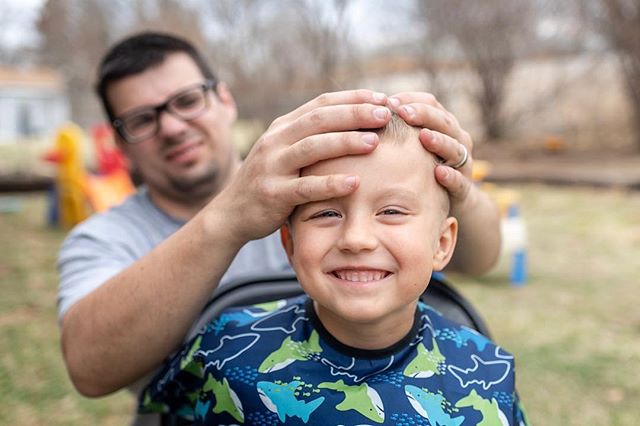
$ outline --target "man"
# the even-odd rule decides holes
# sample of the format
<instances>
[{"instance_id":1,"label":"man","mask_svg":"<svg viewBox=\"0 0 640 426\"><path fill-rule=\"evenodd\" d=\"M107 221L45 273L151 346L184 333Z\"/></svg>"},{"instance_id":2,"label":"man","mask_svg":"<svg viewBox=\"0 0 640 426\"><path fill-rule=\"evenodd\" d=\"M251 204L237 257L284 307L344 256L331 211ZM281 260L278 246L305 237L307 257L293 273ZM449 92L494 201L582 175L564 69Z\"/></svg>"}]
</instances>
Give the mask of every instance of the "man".
<instances>
[{"instance_id":1,"label":"man","mask_svg":"<svg viewBox=\"0 0 640 426\"><path fill-rule=\"evenodd\" d=\"M185 41L167 34L143 33L121 41L106 55L100 67L98 92L117 135L117 142L144 183L139 192L117 208L87 220L71 232L60 253L59 268L61 277L59 305L63 355L71 378L78 391L87 396L101 396L133 384L158 367L177 347L218 284L251 272L281 270L288 261L273 234L297 204L351 194L359 185L358 175L300 176L299 169L325 159L371 152L379 142L376 133L356 130L381 128L391 119L390 108L411 124L429 128L419 135L424 146L458 168L439 166L435 177L451 193L452 211L460 220L459 248L464 253L452 262L463 272L481 272L494 263L499 247L498 218L494 205L469 182L471 140L453 117L430 94L404 93L388 98L383 94L362 90L324 94L273 122L242 164L231 143L231 127L236 117L235 101L225 85L218 81L195 49Z\"/></svg>"}]
</instances>

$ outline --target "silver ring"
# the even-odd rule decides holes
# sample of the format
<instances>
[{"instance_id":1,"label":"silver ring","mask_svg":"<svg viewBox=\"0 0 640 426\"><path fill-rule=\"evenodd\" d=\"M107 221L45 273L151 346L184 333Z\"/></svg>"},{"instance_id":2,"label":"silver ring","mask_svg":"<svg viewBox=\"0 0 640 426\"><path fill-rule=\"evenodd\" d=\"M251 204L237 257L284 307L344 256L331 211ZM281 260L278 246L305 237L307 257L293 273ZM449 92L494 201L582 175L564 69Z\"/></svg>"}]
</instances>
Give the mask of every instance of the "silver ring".
<instances>
[{"instance_id":1,"label":"silver ring","mask_svg":"<svg viewBox=\"0 0 640 426\"><path fill-rule=\"evenodd\" d=\"M449 166L455 169L458 169L462 167L467 163L469 155L468 152L467 148L463 145L461 143L461 145L463 149L463 155L461 159L458 163Z\"/></svg>"}]
</instances>

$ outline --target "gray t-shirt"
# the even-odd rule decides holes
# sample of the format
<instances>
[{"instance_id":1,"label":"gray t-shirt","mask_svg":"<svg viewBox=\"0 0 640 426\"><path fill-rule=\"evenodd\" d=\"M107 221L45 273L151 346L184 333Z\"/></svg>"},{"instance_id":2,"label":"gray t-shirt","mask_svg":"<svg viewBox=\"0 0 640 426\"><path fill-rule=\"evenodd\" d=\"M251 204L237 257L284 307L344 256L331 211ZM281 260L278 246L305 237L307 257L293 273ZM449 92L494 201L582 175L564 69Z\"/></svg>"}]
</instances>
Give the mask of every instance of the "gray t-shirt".
<instances>
[{"instance_id":1,"label":"gray t-shirt","mask_svg":"<svg viewBox=\"0 0 640 426\"><path fill-rule=\"evenodd\" d=\"M146 254L180 228L185 222L170 217L153 204L144 186L122 204L102 213L93 216L73 229L62 245L58 261L58 269L60 276L60 285L58 297L58 317L60 321L69 308L76 302ZM277 232L262 239L249 242L240 250L221 280L220 286L243 277L254 276L260 273L273 273L291 270Z\"/></svg>"}]
</instances>

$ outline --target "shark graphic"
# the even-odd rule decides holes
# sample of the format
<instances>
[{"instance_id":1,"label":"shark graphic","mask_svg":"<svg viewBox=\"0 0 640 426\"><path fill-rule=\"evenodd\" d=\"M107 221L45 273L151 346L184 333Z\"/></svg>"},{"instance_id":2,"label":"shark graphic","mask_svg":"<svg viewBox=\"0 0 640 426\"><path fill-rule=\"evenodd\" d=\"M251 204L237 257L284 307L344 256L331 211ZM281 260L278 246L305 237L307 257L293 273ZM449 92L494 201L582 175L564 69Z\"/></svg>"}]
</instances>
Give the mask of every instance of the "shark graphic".
<instances>
[{"instance_id":1,"label":"shark graphic","mask_svg":"<svg viewBox=\"0 0 640 426\"><path fill-rule=\"evenodd\" d=\"M166 404L158 402L153 401L150 395L149 389L144 394L142 406L145 412L153 412L162 413L167 412L169 408Z\"/></svg>"},{"instance_id":2,"label":"shark graphic","mask_svg":"<svg viewBox=\"0 0 640 426\"><path fill-rule=\"evenodd\" d=\"M211 405L211 401L207 401L205 402L201 400L197 400L195 407L195 419L198 420L202 421L205 419L207 412L208 412Z\"/></svg>"},{"instance_id":3,"label":"shark graphic","mask_svg":"<svg viewBox=\"0 0 640 426\"><path fill-rule=\"evenodd\" d=\"M434 337L432 340L433 349L430 351L426 349L423 343L419 343L417 346L417 355L406 367L403 373L405 376L417 378L427 378L432 376L441 374L439 370L440 365L445 362L445 358L441 353Z\"/></svg>"},{"instance_id":4,"label":"shark graphic","mask_svg":"<svg viewBox=\"0 0 640 426\"><path fill-rule=\"evenodd\" d=\"M230 387L226 377L220 382L217 382L210 372L203 387L203 392L213 392L216 401L212 411L217 414L224 412L228 413L236 420L242 424L244 421L244 414L242 405L237 395Z\"/></svg>"},{"instance_id":5,"label":"shark graphic","mask_svg":"<svg viewBox=\"0 0 640 426\"><path fill-rule=\"evenodd\" d=\"M480 352L484 350L489 341L486 337L478 333L473 330L466 327L462 327L456 331L457 338L455 339L456 345L459 348L467 344L468 341L472 341Z\"/></svg>"},{"instance_id":6,"label":"shark graphic","mask_svg":"<svg viewBox=\"0 0 640 426\"><path fill-rule=\"evenodd\" d=\"M462 398L454 405L457 407L471 407L481 413L483 418L476 426L508 426L509 424L508 420L504 413L499 408L495 397L490 400L480 397L474 389L472 389L468 396Z\"/></svg>"},{"instance_id":7,"label":"shark graphic","mask_svg":"<svg viewBox=\"0 0 640 426\"><path fill-rule=\"evenodd\" d=\"M281 331L287 334L292 334L296 329L298 321L308 321L307 317L301 314L306 312L303 307L295 304L269 314L265 317L258 320L251 326L251 330L256 331ZM297 318L292 323L289 321L283 321L279 316L284 316L289 319L292 309ZM286 328L281 325L284 323L289 324Z\"/></svg>"},{"instance_id":8,"label":"shark graphic","mask_svg":"<svg viewBox=\"0 0 640 426\"><path fill-rule=\"evenodd\" d=\"M194 356L201 347L202 336L198 336L191 346L186 354L180 360L180 370L188 372L198 377L203 377L202 367L200 363L194 361Z\"/></svg>"},{"instance_id":9,"label":"shark graphic","mask_svg":"<svg viewBox=\"0 0 640 426\"><path fill-rule=\"evenodd\" d=\"M254 313L250 311L245 309L246 310L222 313L217 321L224 325L228 323L235 323L239 327L241 327L251 323L262 317L270 313Z\"/></svg>"},{"instance_id":10,"label":"shark graphic","mask_svg":"<svg viewBox=\"0 0 640 426\"><path fill-rule=\"evenodd\" d=\"M261 373L267 373L283 369L287 366L296 361L305 361L309 359L311 355L321 353L322 349L319 344L319 334L314 329L308 341L294 342L289 335L283 342L280 348L270 354L261 364L257 370Z\"/></svg>"},{"instance_id":11,"label":"shark graphic","mask_svg":"<svg viewBox=\"0 0 640 426\"><path fill-rule=\"evenodd\" d=\"M460 416L452 418L450 414L445 411L443 407L446 400L441 394L433 393L415 386L407 385L405 388L405 393L409 401L415 410L423 417L428 419L431 425L436 426L459 426L465 421L465 416Z\"/></svg>"},{"instance_id":12,"label":"shark graphic","mask_svg":"<svg viewBox=\"0 0 640 426\"><path fill-rule=\"evenodd\" d=\"M220 340L215 348L208 350L198 350L197 354L212 360L206 363L206 367L213 367L219 370L221 370L227 362L234 359L251 348L258 341L260 336L255 333L246 333L233 336L224 336L220 338ZM215 353L223 348L224 346L226 352L232 354L231 356L222 359ZM227 345L234 345L230 348L227 348Z\"/></svg>"},{"instance_id":13,"label":"shark graphic","mask_svg":"<svg viewBox=\"0 0 640 426\"><path fill-rule=\"evenodd\" d=\"M268 409L277 414L281 422L286 422L287 417L298 417L305 423L307 423L311 414L322 404L325 398L320 397L308 402L295 398L302 383L299 381L293 381L289 383L280 384L266 381L261 381L257 383L257 390L261 400Z\"/></svg>"},{"instance_id":14,"label":"shark graphic","mask_svg":"<svg viewBox=\"0 0 640 426\"><path fill-rule=\"evenodd\" d=\"M275 301L262 303L253 305L255 308L263 310L266 313L270 313L285 306L286 306L287 302L286 299L281 299Z\"/></svg>"},{"instance_id":15,"label":"shark graphic","mask_svg":"<svg viewBox=\"0 0 640 426\"><path fill-rule=\"evenodd\" d=\"M355 358L351 358L351 361L349 365L339 365L330 360L323 357L320 358L320 363L329 367L331 376L343 376L349 378L352 382L358 383L363 381L370 377L381 374L392 366L395 359L394 356L390 356L388 363L377 370L368 371L367 374L361 376L351 371L355 365Z\"/></svg>"},{"instance_id":16,"label":"shark graphic","mask_svg":"<svg viewBox=\"0 0 640 426\"><path fill-rule=\"evenodd\" d=\"M384 407L380 396L377 391L370 387L365 383L358 385L346 385L342 379L337 382L323 382L317 386L321 389L329 389L344 393L345 397L343 401L335 407L337 410L342 411L354 410L372 421L379 423L383 423L385 418L384 413Z\"/></svg>"},{"instance_id":17,"label":"shark graphic","mask_svg":"<svg viewBox=\"0 0 640 426\"><path fill-rule=\"evenodd\" d=\"M476 354L472 354L471 359L474 364L472 368L464 369L449 364L448 368L452 375L457 378L461 386L465 388L474 383L481 385L484 390L488 390L492 386L502 382L508 375L511 369L511 363L505 360L485 361Z\"/></svg>"}]
</instances>

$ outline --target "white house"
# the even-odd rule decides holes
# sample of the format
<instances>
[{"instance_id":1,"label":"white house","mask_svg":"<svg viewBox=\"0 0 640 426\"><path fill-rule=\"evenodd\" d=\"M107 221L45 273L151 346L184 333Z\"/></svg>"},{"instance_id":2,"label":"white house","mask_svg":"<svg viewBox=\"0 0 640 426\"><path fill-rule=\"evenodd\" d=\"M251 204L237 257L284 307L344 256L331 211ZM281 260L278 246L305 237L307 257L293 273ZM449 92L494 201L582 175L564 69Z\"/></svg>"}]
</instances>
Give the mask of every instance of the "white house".
<instances>
[{"instance_id":1,"label":"white house","mask_svg":"<svg viewBox=\"0 0 640 426\"><path fill-rule=\"evenodd\" d=\"M63 80L60 74L51 69L26 69L4 67L0 66L0 144L14 143L26 139L37 139L49 136L64 122L70 120L70 110L65 91Z\"/></svg>"}]
</instances>

